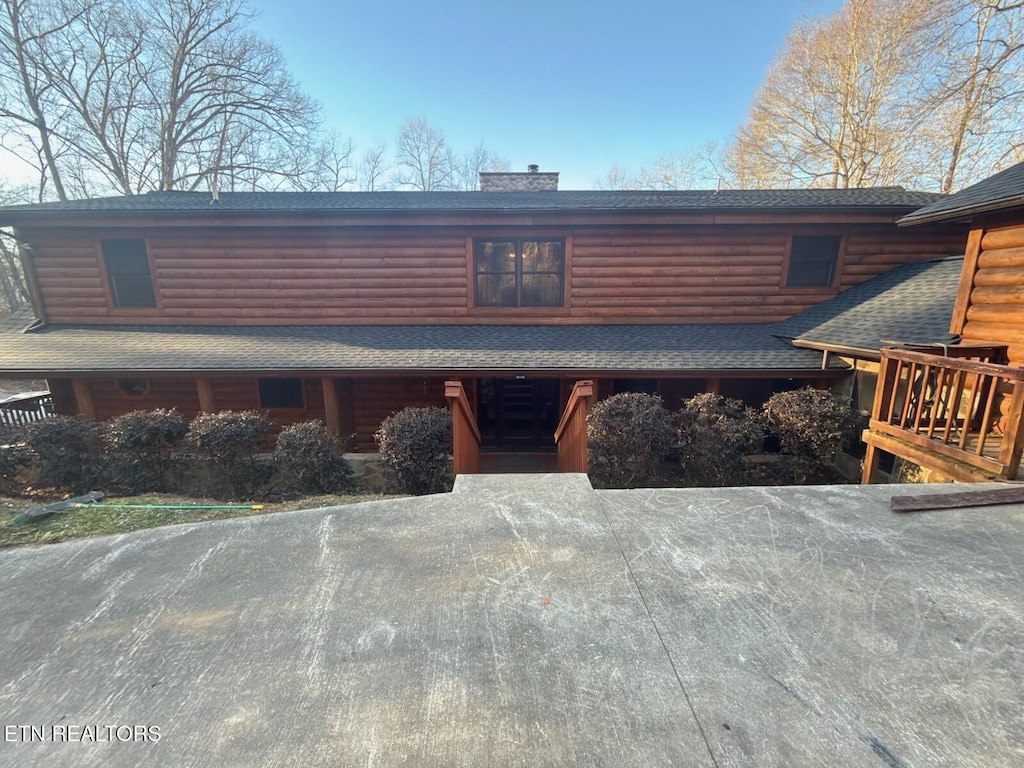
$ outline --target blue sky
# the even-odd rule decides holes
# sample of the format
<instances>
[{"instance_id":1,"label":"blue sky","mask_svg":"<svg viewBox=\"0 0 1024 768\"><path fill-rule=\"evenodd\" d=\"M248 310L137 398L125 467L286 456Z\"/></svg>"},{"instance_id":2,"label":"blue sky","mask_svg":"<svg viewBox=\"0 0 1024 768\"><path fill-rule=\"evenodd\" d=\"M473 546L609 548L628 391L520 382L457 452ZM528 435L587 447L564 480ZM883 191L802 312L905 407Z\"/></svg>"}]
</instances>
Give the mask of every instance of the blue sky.
<instances>
[{"instance_id":1,"label":"blue sky","mask_svg":"<svg viewBox=\"0 0 1024 768\"><path fill-rule=\"evenodd\" d=\"M543 170L560 171L562 189L589 188L616 162L634 171L664 151L680 151L712 140L724 143L742 118L773 57L796 20L831 14L842 0L696 0L616 2L609 0L521 0L512 3L484 0L251 0L257 32L279 45L295 78L324 105L325 122L360 147L394 138L407 115L422 115L444 132L456 150L467 151L481 142L510 161L514 171L536 162Z\"/></svg>"}]
</instances>

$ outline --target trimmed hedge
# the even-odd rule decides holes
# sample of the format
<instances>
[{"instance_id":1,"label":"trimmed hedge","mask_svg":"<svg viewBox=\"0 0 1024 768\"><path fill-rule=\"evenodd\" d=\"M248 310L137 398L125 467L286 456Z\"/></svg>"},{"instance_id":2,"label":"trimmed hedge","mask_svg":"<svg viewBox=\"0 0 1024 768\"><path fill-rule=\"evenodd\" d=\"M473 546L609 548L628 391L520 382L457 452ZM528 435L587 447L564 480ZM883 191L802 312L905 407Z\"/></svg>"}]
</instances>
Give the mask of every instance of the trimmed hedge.
<instances>
[{"instance_id":1,"label":"trimmed hedge","mask_svg":"<svg viewBox=\"0 0 1024 768\"><path fill-rule=\"evenodd\" d=\"M744 485L748 480L745 456L759 452L763 446L764 426L756 411L737 399L730 399L711 393L703 393L686 400L674 418L678 434L680 461L686 483L695 486L714 487Z\"/></svg>"},{"instance_id":2,"label":"trimmed hedge","mask_svg":"<svg viewBox=\"0 0 1024 768\"><path fill-rule=\"evenodd\" d=\"M449 411L443 408L418 408L410 407L397 412L385 419L374 436L379 448L381 466L384 470L386 488L392 492L419 495L451 491L453 483L452 472L452 426Z\"/></svg>"},{"instance_id":3,"label":"trimmed hedge","mask_svg":"<svg viewBox=\"0 0 1024 768\"><path fill-rule=\"evenodd\" d=\"M97 423L68 416L57 415L27 425L24 432L25 444L31 452L31 466L36 471L39 485L77 494L85 493L98 487L105 478L106 461L101 449L101 428Z\"/></svg>"},{"instance_id":4,"label":"trimmed hedge","mask_svg":"<svg viewBox=\"0 0 1024 768\"><path fill-rule=\"evenodd\" d=\"M787 456L786 464L791 468L791 483L835 483L840 476L835 465L835 455L857 436L860 419L847 400L833 391L807 388L774 394L764 405L765 420L771 432L778 437L782 453Z\"/></svg>"},{"instance_id":5,"label":"trimmed hedge","mask_svg":"<svg viewBox=\"0 0 1024 768\"><path fill-rule=\"evenodd\" d=\"M587 416L588 474L596 488L630 488L648 486L656 476L659 466L671 448L675 435L669 415L660 397L642 393L620 393L597 403Z\"/></svg>"},{"instance_id":6,"label":"trimmed hedge","mask_svg":"<svg viewBox=\"0 0 1024 768\"><path fill-rule=\"evenodd\" d=\"M269 474L257 461L261 446L274 426L263 414L256 411L222 411L216 413L200 414L192 421L187 434L188 441L194 448L197 458L207 461L214 492L224 493L234 498L253 498L269 478Z\"/></svg>"},{"instance_id":7,"label":"trimmed hedge","mask_svg":"<svg viewBox=\"0 0 1024 768\"><path fill-rule=\"evenodd\" d=\"M321 420L313 420L292 425L282 430L278 436L274 452L274 458L282 488L287 492L302 494L307 493L329 494L352 489L351 469L347 462L339 455L341 446L336 438L330 434Z\"/></svg>"},{"instance_id":8,"label":"trimmed hedge","mask_svg":"<svg viewBox=\"0 0 1024 768\"><path fill-rule=\"evenodd\" d=\"M130 494L169 491L169 477L173 464L173 453L181 444L189 428L189 423L185 417L175 410L158 409L151 411L134 411L115 418L104 425L103 437L107 448L110 465L110 480L117 490Z\"/></svg>"}]
</instances>

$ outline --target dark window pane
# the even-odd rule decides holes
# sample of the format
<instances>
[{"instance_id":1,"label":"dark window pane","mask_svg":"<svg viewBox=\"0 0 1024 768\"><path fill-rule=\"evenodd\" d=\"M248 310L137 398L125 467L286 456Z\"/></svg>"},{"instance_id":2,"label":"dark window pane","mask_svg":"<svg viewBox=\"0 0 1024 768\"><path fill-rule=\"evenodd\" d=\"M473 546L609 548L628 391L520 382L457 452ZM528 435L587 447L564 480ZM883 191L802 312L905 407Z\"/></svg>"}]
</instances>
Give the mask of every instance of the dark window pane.
<instances>
[{"instance_id":1,"label":"dark window pane","mask_svg":"<svg viewBox=\"0 0 1024 768\"><path fill-rule=\"evenodd\" d=\"M837 236L793 236L787 278L787 286L830 286L833 281L841 238Z\"/></svg>"},{"instance_id":2,"label":"dark window pane","mask_svg":"<svg viewBox=\"0 0 1024 768\"><path fill-rule=\"evenodd\" d=\"M511 273L515 271L515 244L511 242L477 242L476 247L476 273L495 272L504 272Z\"/></svg>"},{"instance_id":3,"label":"dark window pane","mask_svg":"<svg viewBox=\"0 0 1024 768\"><path fill-rule=\"evenodd\" d=\"M140 308L155 307L155 298L151 279L148 273L144 274L124 274L110 273L110 279L111 287L114 298L115 305L119 307Z\"/></svg>"},{"instance_id":4,"label":"dark window pane","mask_svg":"<svg viewBox=\"0 0 1024 768\"><path fill-rule=\"evenodd\" d=\"M515 275L477 275L477 283L476 302L478 306L517 306Z\"/></svg>"},{"instance_id":5,"label":"dark window pane","mask_svg":"<svg viewBox=\"0 0 1024 768\"><path fill-rule=\"evenodd\" d=\"M259 390L261 407L270 408L303 408L302 382L298 378L286 378L284 379L259 379Z\"/></svg>"},{"instance_id":6,"label":"dark window pane","mask_svg":"<svg viewBox=\"0 0 1024 768\"><path fill-rule=\"evenodd\" d=\"M522 245L523 263L523 272L529 272L544 271L561 273L564 268L564 244L560 241L524 241Z\"/></svg>"},{"instance_id":7,"label":"dark window pane","mask_svg":"<svg viewBox=\"0 0 1024 768\"><path fill-rule=\"evenodd\" d=\"M522 306L561 306L563 302L562 289L562 276L545 274L524 274L521 301Z\"/></svg>"},{"instance_id":8,"label":"dark window pane","mask_svg":"<svg viewBox=\"0 0 1024 768\"><path fill-rule=\"evenodd\" d=\"M115 305L121 307L156 307L155 297L145 243L142 239L101 240L101 247L108 277Z\"/></svg>"}]
</instances>

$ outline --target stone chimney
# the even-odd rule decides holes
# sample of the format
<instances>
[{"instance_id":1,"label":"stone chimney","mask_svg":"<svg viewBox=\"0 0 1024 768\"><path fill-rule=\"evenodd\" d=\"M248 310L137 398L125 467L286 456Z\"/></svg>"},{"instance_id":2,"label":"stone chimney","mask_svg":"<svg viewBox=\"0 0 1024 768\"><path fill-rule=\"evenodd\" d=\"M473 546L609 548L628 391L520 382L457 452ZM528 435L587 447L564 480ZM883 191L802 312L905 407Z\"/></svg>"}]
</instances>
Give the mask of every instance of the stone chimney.
<instances>
[{"instance_id":1,"label":"stone chimney","mask_svg":"<svg viewBox=\"0 0 1024 768\"><path fill-rule=\"evenodd\" d=\"M559 172L549 172L541 173L537 164L529 164L526 172L479 172L479 191L557 191Z\"/></svg>"}]
</instances>

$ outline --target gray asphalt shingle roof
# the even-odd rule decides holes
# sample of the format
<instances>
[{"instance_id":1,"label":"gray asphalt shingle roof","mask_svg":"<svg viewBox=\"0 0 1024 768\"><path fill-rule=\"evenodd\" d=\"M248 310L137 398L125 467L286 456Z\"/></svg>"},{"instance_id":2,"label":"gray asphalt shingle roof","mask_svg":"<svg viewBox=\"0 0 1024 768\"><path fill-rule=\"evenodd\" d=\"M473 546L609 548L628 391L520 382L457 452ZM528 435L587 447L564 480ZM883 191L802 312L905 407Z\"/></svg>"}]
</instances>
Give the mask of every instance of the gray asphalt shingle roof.
<instances>
[{"instance_id":1,"label":"gray asphalt shingle roof","mask_svg":"<svg viewBox=\"0 0 1024 768\"><path fill-rule=\"evenodd\" d=\"M1024 206L1024 162L1021 162L960 191L936 201L900 219L898 224L907 225L956 218L1014 207Z\"/></svg>"},{"instance_id":2,"label":"gray asphalt shingle roof","mask_svg":"<svg viewBox=\"0 0 1024 768\"><path fill-rule=\"evenodd\" d=\"M624 191L436 192L224 192L214 204L208 192L162 191L139 195L0 207L0 221L10 218L11 214L43 215L74 212L115 213L235 212L242 213L293 212L297 213L415 211L429 212L529 210L533 211L592 210L685 210L803 208L878 208L913 209L934 202L940 195L906 190L901 187L854 189Z\"/></svg>"},{"instance_id":3,"label":"gray asphalt shingle roof","mask_svg":"<svg viewBox=\"0 0 1024 768\"><path fill-rule=\"evenodd\" d=\"M828 347L845 347L864 351L875 357L883 341L942 343L955 339L948 333L963 260L962 256L938 260L904 265L852 288L777 325L774 332L780 337Z\"/></svg>"},{"instance_id":4,"label":"gray asphalt shingle roof","mask_svg":"<svg viewBox=\"0 0 1024 768\"><path fill-rule=\"evenodd\" d=\"M26 333L5 333L0 348L0 371L8 374L59 372L281 371L453 371L552 371L819 370L821 358L817 352L793 347L771 335L773 325L731 325L490 326L315 326L291 327L109 326L56 326Z\"/></svg>"}]
</instances>

